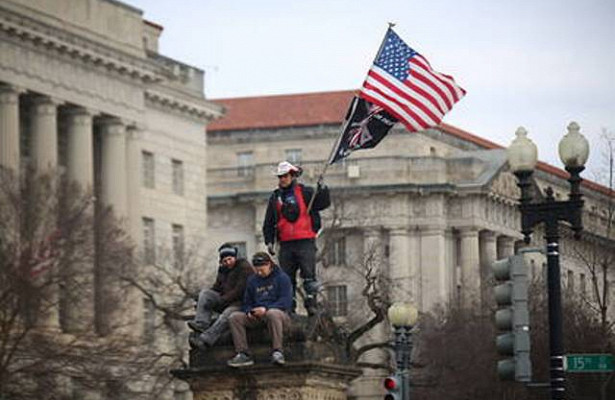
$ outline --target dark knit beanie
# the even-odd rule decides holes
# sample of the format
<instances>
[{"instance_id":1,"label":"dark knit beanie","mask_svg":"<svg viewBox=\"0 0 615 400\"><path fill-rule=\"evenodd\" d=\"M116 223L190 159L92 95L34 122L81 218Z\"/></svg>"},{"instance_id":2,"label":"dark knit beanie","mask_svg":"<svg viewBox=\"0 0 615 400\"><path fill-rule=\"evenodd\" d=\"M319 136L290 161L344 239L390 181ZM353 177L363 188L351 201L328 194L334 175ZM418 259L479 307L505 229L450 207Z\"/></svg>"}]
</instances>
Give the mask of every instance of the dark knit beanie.
<instances>
[{"instance_id":1,"label":"dark knit beanie","mask_svg":"<svg viewBox=\"0 0 615 400\"><path fill-rule=\"evenodd\" d=\"M225 243L218 249L219 253L219 257L221 261L223 258L227 257L231 256L236 258L238 253L237 248L227 243Z\"/></svg>"},{"instance_id":2,"label":"dark knit beanie","mask_svg":"<svg viewBox=\"0 0 615 400\"><path fill-rule=\"evenodd\" d=\"M258 252L253 255L252 260L252 265L256 267L259 266L264 265L268 262L273 263L273 261L269 254L265 252Z\"/></svg>"}]
</instances>

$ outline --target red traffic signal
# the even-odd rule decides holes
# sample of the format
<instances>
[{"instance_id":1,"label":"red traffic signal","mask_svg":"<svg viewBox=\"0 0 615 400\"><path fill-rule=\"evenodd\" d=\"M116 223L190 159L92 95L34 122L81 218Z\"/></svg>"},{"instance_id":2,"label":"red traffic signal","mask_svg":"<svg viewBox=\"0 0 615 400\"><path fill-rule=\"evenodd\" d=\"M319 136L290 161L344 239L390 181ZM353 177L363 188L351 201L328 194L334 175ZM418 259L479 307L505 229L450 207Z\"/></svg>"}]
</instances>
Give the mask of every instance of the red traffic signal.
<instances>
[{"instance_id":1,"label":"red traffic signal","mask_svg":"<svg viewBox=\"0 0 615 400\"><path fill-rule=\"evenodd\" d=\"M390 391L397 390L399 387L399 382L398 382L396 377L392 376L391 376L384 379L384 387L385 389Z\"/></svg>"}]
</instances>

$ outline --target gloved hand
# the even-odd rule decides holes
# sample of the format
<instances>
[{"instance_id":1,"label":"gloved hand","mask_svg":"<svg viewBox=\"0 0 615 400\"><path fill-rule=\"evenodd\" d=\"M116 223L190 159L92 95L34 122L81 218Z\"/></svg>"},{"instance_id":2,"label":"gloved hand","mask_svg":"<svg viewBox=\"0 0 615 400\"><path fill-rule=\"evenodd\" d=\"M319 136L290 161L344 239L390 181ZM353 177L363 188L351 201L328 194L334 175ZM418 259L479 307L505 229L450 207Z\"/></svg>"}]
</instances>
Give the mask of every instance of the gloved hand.
<instances>
[{"instance_id":1,"label":"gloved hand","mask_svg":"<svg viewBox=\"0 0 615 400\"><path fill-rule=\"evenodd\" d=\"M275 255L275 251L274 244L272 243L268 243L267 246L268 253L273 256Z\"/></svg>"},{"instance_id":2,"label":"gloved hand","mask_svg":"<svg viewBox=\"0 0 615 400\"><path fill-rule=\"evenodd\" d=\"M324 177L321 176L318 180L317 183L317 188L319 191L325 188L326 188L326 184L324 182Z\"/></svg>"}]
</instances>

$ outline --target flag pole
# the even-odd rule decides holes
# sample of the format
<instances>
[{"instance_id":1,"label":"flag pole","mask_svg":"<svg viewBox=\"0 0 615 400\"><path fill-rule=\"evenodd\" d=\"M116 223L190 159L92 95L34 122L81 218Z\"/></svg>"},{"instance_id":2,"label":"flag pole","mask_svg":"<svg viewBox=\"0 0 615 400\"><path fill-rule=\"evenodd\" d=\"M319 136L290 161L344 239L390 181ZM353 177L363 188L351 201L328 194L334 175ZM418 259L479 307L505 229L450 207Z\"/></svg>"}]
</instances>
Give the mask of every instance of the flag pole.
<instances>
[{"instance_id":1,"label":"flag pole","mask_svg":"<svg viewBox=\"0 0 615 400\"><path fill-rule=\"evenodd\" d=\"M331 150L330 155L325 164L323 170L319 175L317 182L316 188L312 197L308 205L307 210L308 216L311 211L314 201L319 189L319 187L330 164L331 165L330 161L340 142L345 131L347 124L351 121L347 117L346 120L342 127L340 136L338 138L335 142ZM374 63L375 63L383 49L385 45L386 38L389 30L391 30L396 24L392 22L388 22L387 30L377 53L374 59ZM352 115L352 113L349 114Z\"/></svg>"}]
</instances>

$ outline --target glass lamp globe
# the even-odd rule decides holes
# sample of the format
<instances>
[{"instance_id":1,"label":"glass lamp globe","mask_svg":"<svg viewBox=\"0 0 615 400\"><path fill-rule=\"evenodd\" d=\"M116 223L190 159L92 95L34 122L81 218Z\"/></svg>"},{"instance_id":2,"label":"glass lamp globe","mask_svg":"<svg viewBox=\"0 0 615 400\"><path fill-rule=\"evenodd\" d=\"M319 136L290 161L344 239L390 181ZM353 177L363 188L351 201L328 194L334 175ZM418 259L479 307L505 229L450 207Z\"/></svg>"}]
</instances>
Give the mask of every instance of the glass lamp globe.
<instances>
[{"instance_id":1,"label":"glass lamp globe","mask_svg":"<svg viewBox=\"0 0 615 400\"><path fill-rule=\"evenodd\" d=\"M411 327L415 325L418 319L418 311L412 304L406 303L394 303L388 310L388 317L390 322L393 326L404 327Z\"/></svg>"},{"instance_id":2,"label":"glass lamp globe","mask_svg":"<svg viewBox=\"0 0 615 400\"><path fill-rule=\"evenodd\" d=\"M525 128L519 127L515 133L516 137L508 148L507 151L508 162L512 172L531 171L535 168L538 157L536 145L527 137L528 132Z\"/></svg>"},{"instance_id":3,"label":"glass lamp globe","mask_svg":"<svg viewBox=\"0 0 615 400\"><path fill-rule=\"evenodd\" d=\"M581 167L585 165L589 155L589 144L587 140L580 132L580 126L575 122L571 122L567 128L568 132L562 139L559 144L559 155L561 160L566 167Z\"/></svg>"}]
</instances>

